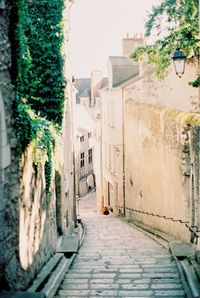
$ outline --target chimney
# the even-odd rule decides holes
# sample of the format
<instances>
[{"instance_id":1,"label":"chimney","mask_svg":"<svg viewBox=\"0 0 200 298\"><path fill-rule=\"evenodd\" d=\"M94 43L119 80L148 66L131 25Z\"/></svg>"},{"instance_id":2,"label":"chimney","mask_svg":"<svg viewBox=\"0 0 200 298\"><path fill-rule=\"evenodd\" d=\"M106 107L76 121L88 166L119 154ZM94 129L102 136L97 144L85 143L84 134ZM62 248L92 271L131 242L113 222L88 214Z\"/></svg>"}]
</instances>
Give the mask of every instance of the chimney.
<instances>
[{"instance_id":1,"label":"chimney","mask_svg":"<svg viewBox=\"0 0 200 298\"><path fill-rule=\"evenodd\" d=\"M91 105L94 106L95 104L95 98L97 90L99 90L101 86L102 78L102 72L98 70L93 70L91 73Z\"/></svg>"},{"instance_id":2,"label":"chimney","mask_svg":"<svg viewBox=\"0 0 200 298\"><path fill-rule=\"evenodd\" d=\"M130 57L130 56L133 52L138 46L142 46L145 42L144 38L141 32L140 34L135 33L132 38L129 38L129 36L127 32L127 37L122 40L123 54L123 56Z\"/></svg>"}]
</instances>

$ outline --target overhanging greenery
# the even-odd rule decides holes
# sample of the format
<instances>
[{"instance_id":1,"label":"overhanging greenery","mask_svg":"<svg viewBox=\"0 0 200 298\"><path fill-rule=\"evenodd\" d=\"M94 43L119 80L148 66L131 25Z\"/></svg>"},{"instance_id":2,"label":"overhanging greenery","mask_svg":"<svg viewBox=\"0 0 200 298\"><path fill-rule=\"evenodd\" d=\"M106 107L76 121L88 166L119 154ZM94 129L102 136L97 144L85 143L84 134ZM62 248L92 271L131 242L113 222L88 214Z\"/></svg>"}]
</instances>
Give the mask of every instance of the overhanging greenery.
<instances>
[{"instance_id":1,"label":"overhanging greenery","mask_svg":"<svg viewBox=\"0 0 200 298\"><path fill-rule=\"evenodd\" d=\"M38 154L46 158L45 171L47 190L48 191L50 187L53 154L56 146L57 138L59 140L62 123L66 84L63 72L64 62L62 51L64 38L63 29L64 31L63 18L64 0L18 0L14 3L12 19L14 24L11 30L14 44L12 54L12 78L16 94L16 99L14 107L19 146L19 152L22 153L29 144L33 145ZM39 159L32 161L36 164Z\"/></svg>"},{"instance_id":2,"label":"overhanging greenery","mask_svg":"<svg viewBox=\"0 0 200 298\"><path fill-rule=\"evenodd\" d=\"M184 51L187 56L187 63L194 63L197 70L198 61L197 61L200 50L200 42L198 39L199 35L198 28L198 0L162 0L160 4L153 8L152 12L148 15L148 19L146 23L146 37L156 40L152 44L139 47L131 56L132 59L137 61L147 56L148 58L148 62L155 66L155 73L160 79L164 78L165 71L170 64L171 55L178 46ZM190 83L195 87L200 85L200 80L198 77L195 81Z\"/></svg>"}]
</instances>

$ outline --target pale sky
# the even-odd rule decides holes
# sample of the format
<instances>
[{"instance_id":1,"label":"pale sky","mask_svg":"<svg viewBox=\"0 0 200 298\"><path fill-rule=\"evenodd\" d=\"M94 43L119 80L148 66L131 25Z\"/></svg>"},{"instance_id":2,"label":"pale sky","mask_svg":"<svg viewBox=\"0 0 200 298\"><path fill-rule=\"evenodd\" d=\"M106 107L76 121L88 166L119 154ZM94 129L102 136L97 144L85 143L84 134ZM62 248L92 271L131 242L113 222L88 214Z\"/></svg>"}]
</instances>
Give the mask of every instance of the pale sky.
<instances>
[{"instance_id":1,"label":"pale sky","mask_svg":"<svg viewBox=\"0 0 200 298\"><path fill-rule=\"evenodd\" d=\"M151 11L152 5L156 5L160 0L75 0L75 2L70 9L70 25L71 29L70 38L70 44L69 59L70 71L76 78L89 77L92 70L95 69L101 70L106 77L107 75L107 64L108 56L118 56L122 55L122 38L126 37L127 32L130 37L137 33L144 33L145 29L144 28L145 19L147 15L147 11Z\"/></svg>"}]
</instances>

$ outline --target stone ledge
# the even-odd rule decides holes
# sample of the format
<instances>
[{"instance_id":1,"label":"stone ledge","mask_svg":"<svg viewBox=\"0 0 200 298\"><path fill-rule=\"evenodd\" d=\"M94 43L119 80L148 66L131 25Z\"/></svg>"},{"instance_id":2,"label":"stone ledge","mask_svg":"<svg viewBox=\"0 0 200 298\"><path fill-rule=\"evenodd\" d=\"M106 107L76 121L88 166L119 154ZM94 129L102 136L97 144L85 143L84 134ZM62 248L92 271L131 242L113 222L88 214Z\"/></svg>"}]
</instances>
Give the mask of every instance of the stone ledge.
<instances>
[{"instance_id":1,"label":"stone ledge","mask_svg":"<svg viewBox=\"0 0 200 298\"><path fill-rule=\"evenodd\" d=\"M78 251L79 241L78 237L75 235L69 235L67 236L63 236L62 239L61 243L57 250L57 253L76 253Z\"/></svg>"},{"instance_id":2,"label":"stone ledge","mask_svg":"<svg viewBox=\"0 0 200 298\"><path fill-rule=\"evenodd\" d=\"M45 281L51 273L55 268L60 261L61 259L64 255L60 253L56 253L43 268L41 272L37 275L37 277L31 286L28 290L28 292L36 292L38 289Z\"/></svg>"}]
</instances>

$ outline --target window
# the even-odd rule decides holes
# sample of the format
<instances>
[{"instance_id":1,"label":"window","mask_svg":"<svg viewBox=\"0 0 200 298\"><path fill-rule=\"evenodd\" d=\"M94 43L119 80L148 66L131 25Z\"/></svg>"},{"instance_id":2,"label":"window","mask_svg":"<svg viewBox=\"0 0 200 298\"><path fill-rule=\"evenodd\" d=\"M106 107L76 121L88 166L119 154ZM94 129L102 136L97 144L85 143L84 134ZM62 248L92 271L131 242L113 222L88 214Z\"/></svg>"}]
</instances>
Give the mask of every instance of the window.
<instances>
[{"instance_id":1,"label":"window","mask_svg":"<svg viewBox=\"0 0 200 298\"><path fill-rule=\"evenodd\" d=\"M91 138L91 132L88 133L88 138Z\"/></svg>"},{"instance_id":2,"label":"window","mask_svg":"<svg viewBox=\"0 0 200 298\"><path fill-rule=\"evenodd\" d=\"M83 151L80 155L80 167L83 168L84 166L84 153Z\"/></svg>"},{"instance_id":3,"label":"window","mask_svg":"<svg viewBox=\"0 0 200 298\"><path fill-rule=\"evenodd\" d=\"M81 136L80 138L80 142L84 142L84 136Z\"/></svg>"},{"instance_id":4,"label":"window","mask_svg":"<svg viewBox=\"0 0 200 298\"><path fill-rule=\"evenodd\" d=\"M91 163L92 163L92 149L89 149L88 152L88 162Z\"/></svg>"}]
</instances>

